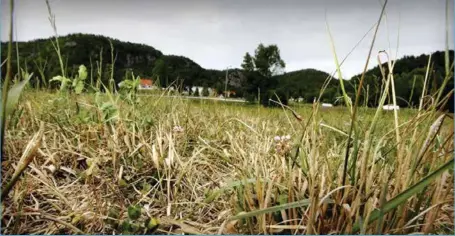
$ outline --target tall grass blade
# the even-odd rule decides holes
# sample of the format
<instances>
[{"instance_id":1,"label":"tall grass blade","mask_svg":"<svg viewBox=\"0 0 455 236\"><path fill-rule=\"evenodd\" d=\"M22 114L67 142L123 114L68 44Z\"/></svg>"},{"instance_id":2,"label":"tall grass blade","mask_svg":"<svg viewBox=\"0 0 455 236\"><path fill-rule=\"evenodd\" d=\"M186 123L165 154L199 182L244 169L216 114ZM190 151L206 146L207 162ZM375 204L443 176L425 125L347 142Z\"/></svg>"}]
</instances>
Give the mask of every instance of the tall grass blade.
<instances>
[{"instance_id":1,"label":"tall grass blade","mask_svg":"<svg viewBox=\"0 0 455 236\"><path fill-rule=\"evenodd\" d=\"M398 207L407 200L417 193L420 192L427 186L435 179L449 169L453 168L454 162L453 157L452 159L430 174L417 183L412 186L384 204L382 208L382 213L386 213ZM381 215L381 210L374 210L368 219L368 225L378 219ZM360 228L360 226L358 223L353 226L353 232L357 232Z\"/></svg>"},{"instance_id":2,"label":"tall grass blade","mask_svg":"<svg viewBox=\"0 0 455 236\"><path fill-rule=\"evenodd\" d=\"M283 204L280 205L267 208L253 211L246 213L241 213L237 215L230 218L228 219L231 220L237 220L256 216L264 214L271 213L275 212L289 209L294 208L309 206L311 202L309 199L304 199L304 200ZM327 199L322 202L324 203L334 203L334 201L330 199Z\"/></svg>"},{"instance_id":3,"label":"tall grass blade","mask_svg":"<svg viewBox=\"0 0 455 236\"><path fill-rule=\"evenodd\" d=\"M5 115L5 119L12 113L18 102L21 94L23 90L33 75L33 73L26 78L20 82L14 85L13 86L8 92L7 102L6 105L5 110L6 108Z\"/></svg>"},{"instance_id":4,"label":"tall grass blade","mask_svg":"<svg viewBox=\"0 0 455 236\"><path fill-rule=\"evenodd\" d=\"M236 181L230 183L224 187L220 188L221 189L216 190L209 195L208 195L204 201L205 203L209 203L216 199L221 193L232 188L241 186L242 185L255 183L258 181L254 178L249 179Z\"/></svg>"},{"instance_id":5,"label":"tall grass blade","mask_svg":"<svg viewBox=\"0 0 455 236\"><path fill-rule=\"evenodd\" d=\"M17 182L20 176L33 160L37 151L41 144L41 140L43 136L44 132L44 122L41 122L39 130L33 137L29 142L24 151L16 169L10 181L3 187L2 186L1 199L2 203L4 199L4 198L8 196L8 194L12 189Z\"/></svg>"},{"instance_id":6,"label":"tall grass blade","mask_svg":"<svg viewBox=\"0 0 455 236\"><path fill-rule=\"evenodd\" d=\"M8 92L9 84L12 79L12 67L11 63L12 59L12 52L13 30L13 26L14 4L14 0L10 0L10 22L9 37L7 55L7 65L6 78L5 78L2 90L2 97L1 120L1 132L0 155L3 155L4 139L5 132L6 114L6 108L8 97Z\"/></svg>"},{"instance_id":7,"label":"tall grass blade","mask_svg":"<svg viewBox=\"0 0 455 236\"><path fill-rule=\"evenodd\" d=\"M352 135L354 128L356 117L356 113L359 99L361 90L365 76L369 63L371 54L379 28L387 3L387 0L386 0L382 8L381 13L378 20L373 38L369 51L365 66L362 75L357 92L353 109L350 127L348 135L348 138L346 150L343 170L342 185L345 185L348 166L349 153L350 147L350 143Z\"/></svg>"}]
</instances>

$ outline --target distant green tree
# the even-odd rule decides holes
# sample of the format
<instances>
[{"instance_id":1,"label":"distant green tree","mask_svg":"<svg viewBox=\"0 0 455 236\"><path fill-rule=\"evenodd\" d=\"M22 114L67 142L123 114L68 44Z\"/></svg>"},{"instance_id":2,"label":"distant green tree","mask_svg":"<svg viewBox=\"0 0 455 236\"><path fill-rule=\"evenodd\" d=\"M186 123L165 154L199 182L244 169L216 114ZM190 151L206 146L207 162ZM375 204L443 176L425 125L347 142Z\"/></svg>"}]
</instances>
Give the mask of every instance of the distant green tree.
<instances>
[{"instance_id":1,"label":"distant green tree","mask_svg":"<svg viewBox=\"0 0 455 236\"><path fill-rule=\"evenodd\" d=\"M167 82L168 70L167 66L164 60L162 59L158 59L155 63L155 64L152 71L153 76L157 78L156 80L160 82L156 83L159 85L163 85L166 87L168 86Z\"/></svg>"},{"instance_id":2,"label":"distant green tree","mask_svg":"<svg viewBox=\"0 0 455 236\"><path fill-rule=\"evenodd\" d=\"M264 46L261 42L255 51L255 57L253 58L254 64L255 69L264 76L268 78L285 68L285 62L281 59L280 52L278 46L274 44L266 46Z\"/></svg>"},{"instance_id":3,"label":"distant green tree","mask_svg":"<svg viewBox=\"0 0 455 236\"><path fill-rule=\"evenodd\" d=\"M251 55L247 52L244 57L243 62L241 65L241 66L245 71L250 72L255 70L254 62L253 61L253 57L251 57Z\"/></svg>"},{"instance_id":4,"label":"distant green tree","mask_svg":"<svg viewBox=\"0 0 455 236\"><path fill-rule=\"evenodd\" d=\"M210 95L206 82L203 87L202 93L203 94L201 95L206 97Z\"/></svg>"},{"instance_id":5,"label":"distant green tree","mask_svg":"<svg viewBox=\"0 0 455 236\"><path fill-rule=\"evenodd\" d=\"M265 47L261 42L255 50L255 56L253 57L247 52L244 57L243 62L240 66L247 72L257 71L263 76L269 78L281 70L285 68L285 62L281 59L280 52L278 46L274 44L266 46Z\"/></svg>"},{"instance_id":6,"label":"distant green tree","mask_svg":"<svg viewBox=\"0 0 455 236\"><path fill-rule=\"evenodd\" d=\"M193 96L198 96L196 97L200 96L199 90L197 87L195 91L193 94Z\"/></svg>"},{"instance_id":7,"label":"distant green tree","mask_svg":"<svg viewBox=\"0 0 455 236\"><path fill-rule=\"evenodd\" d=\"M217 82L215 85L215 89L218 94L222 94L224 90L224 86L222 82Z\"/></svg>"},{"instance_id":8,"label":"distant green tree","mask_svg":"<svg viewBox=\"0 0 455 236\"><path fill-rule=\"evenodd\" d=\"M244 69L246 76L243 86L243 95L250 101L255 98L257 98L259 93L262 105L267 106L273 106L278 105L275 103L270 103L268 99L274 99L275 93L278 95L275 90L278 85L278 79L272 76L276 74L285 67L285 63L281 58L278 46L273 44L265 47L261 42L255 50L255 56L253 57L248 53L245 54L241 67ZM287 104L288 97L285 97L285 92L280 92L279 97L283 104Z\"/></svg>"}]
</instances>

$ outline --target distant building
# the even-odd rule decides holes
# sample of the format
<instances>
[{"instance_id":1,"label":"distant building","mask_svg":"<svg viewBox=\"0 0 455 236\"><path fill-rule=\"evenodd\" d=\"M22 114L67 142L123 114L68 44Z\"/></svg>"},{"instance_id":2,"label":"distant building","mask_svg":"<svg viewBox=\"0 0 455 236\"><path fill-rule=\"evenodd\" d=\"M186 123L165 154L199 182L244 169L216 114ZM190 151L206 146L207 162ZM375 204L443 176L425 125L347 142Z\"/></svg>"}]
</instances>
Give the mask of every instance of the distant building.
<instances>
[{"instance_id":1,"label":"distant building","mask_svg":"<svg viewBox=\"0 0 455 236\"><path fill-rule=\"evenodd\" d=\"M199 86L194 86L192 87L191 88L191 93L194 94L197 90L200 96L202 93L203 87Z\"/></svg>"},{"instance_id":2,"label":"distant building","mask_svg":"<svg viewBox=\"0 0 455 236\"><path fill-rule=\"evenodd\" d=\"M300 103L304 101L305 100L301 97L295 98L291 97L289 100L289 102L295 102Z\"/></svg>"},{"instance_id":3,"label":"distant building","mask_svg":"<svg viewBox=\"0 0 455 236\"><path fill-rule=\"evenodd\" d=\"M197 90L199 94L201 96L203 96L203 91L204 87L200 86L195 86L191 87L191 93L194 94ZM209 96L215 96L216 94L215 95L216 90L212 88L207 88L209 93ZM188 90L189 90L188 86L187 89Z\"/></svg>"},{"instance_id":4,"label":"distant building","mask_svg":"<svg viewBox=\"0 0 455 236\"><path fill-rule=\"evenodd\" d=\"M234 97L236 94L236 92L234 91L226 91L225 90L224 95L229 98L230 97L233 95Z\"/></svg>"},{"instance_id":5,"label":"distant building","mask_svg":"<svg viewBox=\"0 0 455 236\"><path fill-rule=\"evenodd\" d=\"M333 107L333 105L329 103L322 103L322 107Z\"/></svg>"},{"instance_id":6,"label":"distant building","mask_svg":"<svg viewBox=\"0 0 455 236\"><path fill-rule=\"evenodd\" d=\"M401 108L397 105L395 106L391 104L389 105L384 105L383 108L385 110L398 110Z\"/></svg>"},{"instance_id":7,"label":"distant building","mask_svg":"<svg viewBox=\"0 0 455 236\"><path fill-rule=\"evenodd\" d=\"M139 89L154 89L157 87L153 85L153 80L149 79L140 79Z\"/></svg>"}]
</instances>

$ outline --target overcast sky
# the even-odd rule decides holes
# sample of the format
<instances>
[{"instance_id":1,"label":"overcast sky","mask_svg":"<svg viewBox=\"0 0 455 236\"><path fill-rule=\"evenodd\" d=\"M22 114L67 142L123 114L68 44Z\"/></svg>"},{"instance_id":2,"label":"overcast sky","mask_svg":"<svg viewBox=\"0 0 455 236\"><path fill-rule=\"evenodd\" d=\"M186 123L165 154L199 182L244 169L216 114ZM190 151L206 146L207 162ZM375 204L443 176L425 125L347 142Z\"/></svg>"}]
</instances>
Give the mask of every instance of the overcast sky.
<instances>
[{"instance_id":1,"label":"overcast sky","mask_svg":"<svg viewBox=\"0 0 455 236\"><path fill-rule=\"evenodd\" d=\"M310 67L331 73L335 68L329 38L325 23L325 12L333 35L337 53L340 61L375 23L380 15L382 0L212 0L50 0L55 16L59 35L71 33L89 33L105 35L124 41L142 43L152 46L166 54L182 55L190 58L205 68L222 69L229 67L240 67L245 52L253 53L259 43L270 44L277 44L280 49L282 58L286 64L286 72ZM387 18L381 24L369 68L376 65L376 51L389 49L389 40L394 58L399 34L398 57L428 53L445 48L445 0L389 0L386 10ZM16 0L17 39L21 41L48 37L53 34L48 18L47 8L44 0ZM373 34L373 29L345 63L342 70L345 78L360 73L363 69ZM1 41L8 39L9 0L2 0L1 18ZM450 48L453 49L453 0L449 0L450 28L449 36Z\"/></svg>"}]
</instances>

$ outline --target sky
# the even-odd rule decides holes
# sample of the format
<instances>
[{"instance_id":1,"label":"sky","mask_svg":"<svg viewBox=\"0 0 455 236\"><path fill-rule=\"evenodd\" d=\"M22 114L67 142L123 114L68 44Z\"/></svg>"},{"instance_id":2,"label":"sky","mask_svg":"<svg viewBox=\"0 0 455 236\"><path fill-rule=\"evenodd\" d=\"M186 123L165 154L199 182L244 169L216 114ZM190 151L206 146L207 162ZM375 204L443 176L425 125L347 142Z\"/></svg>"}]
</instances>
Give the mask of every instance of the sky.
<instances>
[{"instance_id":1,"label":"sky","mask_svg":"<svg viewBox=\"0 0 455 236\"><path fill-rule=\"evenodd\" d=\"M246 52L253 53L258 44L276 44L286 65L285 71L290 71L312 68L331 73L336 69L327 23L332 35L337 57L340 62L364 36L369 33L344 62L341 69L344 79L361 73L365 65L374 32L373 26L378 20L384 0L216 0L50 0L52 10L55 15L58 34L63 35L71 33L88 33L104 35L121 40L150 45L166 54L180 55L188 57L203 67L209 69L239 68ZM377 51L387 50L392 59L399 58L405 55L418 55L445 49L445 0L388 0L385 17L381 23L368 67L371 68L377 65ZM38 38L48 38L54 34L49 22L47 8L44 0L15 0L15 39L26 41ZM8 40L9 10L9 0L1 0L1 41ZM449 0L449 45L453 50L453 20L454 0Z\"/></svg>"}]
</instances>

